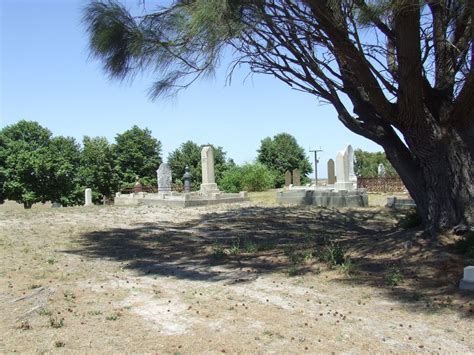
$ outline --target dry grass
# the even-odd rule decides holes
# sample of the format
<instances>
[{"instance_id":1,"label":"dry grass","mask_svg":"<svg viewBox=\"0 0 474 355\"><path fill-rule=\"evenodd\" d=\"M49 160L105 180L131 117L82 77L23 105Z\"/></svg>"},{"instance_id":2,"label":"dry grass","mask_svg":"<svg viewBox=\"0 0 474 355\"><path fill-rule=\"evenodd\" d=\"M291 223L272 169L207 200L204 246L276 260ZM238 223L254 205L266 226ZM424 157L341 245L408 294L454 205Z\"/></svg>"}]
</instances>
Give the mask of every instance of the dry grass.
<instances>
[{"instance_id":1,"label":"dry grass","mask_svg":"<svg viewBox=\"0 0 474 355\"><path fill-rule=\"evenodd\" d=\"M275 190L268 193L251 194L251 202L239 205L184 209L137 207L50 208L43 206L27 211L6 206L0 206L0 342L0 352L48 352L56 350L96 353L107 352L211 353L262 352L290 353L344 351L365 352L440 352L467 353L474 349L473 297L458 292L457 285L464 265L470 262L451 252L452 239L447 235L443 246L435 248L417 236L418 230L403 231L396 226L399 216L379 208L352 210L337 210L306 207L278 207L274 203ZM321 253L336 242L351 259L353 266L331 266L321 261Z\"/></svg>"}]
</instances>

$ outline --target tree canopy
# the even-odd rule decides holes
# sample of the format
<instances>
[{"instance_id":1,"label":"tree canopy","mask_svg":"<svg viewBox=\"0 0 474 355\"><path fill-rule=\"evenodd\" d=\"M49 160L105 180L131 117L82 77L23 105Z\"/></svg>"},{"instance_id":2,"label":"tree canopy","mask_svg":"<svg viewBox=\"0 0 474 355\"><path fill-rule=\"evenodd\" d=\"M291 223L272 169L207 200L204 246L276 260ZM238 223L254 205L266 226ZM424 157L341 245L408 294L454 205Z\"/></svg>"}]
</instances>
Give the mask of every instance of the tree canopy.
<instances>
[{"instance_id":1,"label":"tree canopy","mask_svg":"<svg viewBox=\"0 0 474 355\"><path fill-rule=\"evenodd\" d=\"M358 149L354 150L354 170L355 174L359 177L370 178L378 177L378 168L379 164L383 164L385 171L385 177L394 177L398 176L395 170L388 160L383 152L369 152Z\"/></svg>"},{"instance_id":2,"label":"tree canopy","mask_svg":"<svg viewBox=\"0 0 474 355\"><path fill-rule=\"evenodd\" d=\"M93 1L85 8L84 19L89 34L91 53L101 60L110 77L122 79L150 69L156 73L156 79L150 90L152 97L176 91L211 73L218 63L225 48L231 48L235 54L229 73L237 66L246 64L252 73L270 74L296 90L308 93L333 106L339 119L348 129L381 145L415 201L424 222L434 236L439 229L472 223L474 212L474 99L474 4L472 0L449 1L445 0L379 0L176 0L163 7L135 16L117 1Z\"/></svg>"},{"instance_id":3,"label":"tree canopy","mask_svg":"<svg viewBox=\"0 0 474 355\"><path fill-rule=\"evenodd\" d=\"M281 133L274 136L273 139L269 137L265 138L261 141L261 145L258 151L257 160L276 172L276 187L280 187L284 185L284 175L286 171L291 171L295 169L299 169L301 173L301 176L305 176L313 170L303 148L299 146L295 138L291 135L287 133Z\"/></svg>"}]
</instances>

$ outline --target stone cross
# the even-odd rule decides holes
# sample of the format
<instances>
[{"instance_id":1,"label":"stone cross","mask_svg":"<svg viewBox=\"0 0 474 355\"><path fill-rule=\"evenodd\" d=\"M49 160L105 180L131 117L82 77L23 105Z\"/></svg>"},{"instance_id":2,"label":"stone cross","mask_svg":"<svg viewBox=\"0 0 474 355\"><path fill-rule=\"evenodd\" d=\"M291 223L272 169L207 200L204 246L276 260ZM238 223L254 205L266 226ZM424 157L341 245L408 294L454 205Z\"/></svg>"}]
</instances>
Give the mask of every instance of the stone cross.
<instances>
[{"instance_id":1,"label":"stone cross","mask_svg":"<svg viewBox=\"0 0 474 355\"><path fill-rule=\"evenodd\" d=\"M288 187L292 184L292 175L291 171L286 171L285 174L285 186Z\"/></svg>"},{"instance_id":2,"label":"stone cross","mask_svg":"<svg viewBox=\"0 0 474 355\"><path fill-rule=\"evenodd\" d=\"M335 172L335 168L334 161L333 159L329 159L327 163L328 179L327 184L332 185L336 183Z\"/></svg>"},{"instance_id":3,"label":"stone cross","mask_svg":"<svg viewBox=\"0 0 474 355\"><path fill-rule=\"evenodd\" d=\"M299 169L294 169L292 173L292 178L293 186L300 186L301 184L301 178Z\"/></svg>"},{"instance_id":4,"label":"stone cross","mask_svg":"<svg viewBox=\"0 0 474 355\"><path fill-rule=\"evenodd\" d=\"M85 202L84 206L91 206L93 204L92 201L92 190L90 188L86 188L85 191Z\"/></svg>"},{"instance_id":5,"label":"stone cross","mask_svg":"<svg viewBox=\"0 0 474 355\"><path fill-rule=\"evenodd\" d=\"M171 170L168 164L164 163L162 163L157 171L158 191L158 193L162 193L166 194L171 192L172 175Z\"/></svg>"},{"instance_id":6,"label":"stone cross","mask_svg":"<svg viewBox=\"0 0 474 355\"><path fill-rule=\"evenodd\" d=\"M218 193L219 191L216 183L215 182L214 163L214 159L213 148L210 146L203 146L201 153L202 177L201 192L206 194L213 193Z\"/></svg>"}]
</instances>

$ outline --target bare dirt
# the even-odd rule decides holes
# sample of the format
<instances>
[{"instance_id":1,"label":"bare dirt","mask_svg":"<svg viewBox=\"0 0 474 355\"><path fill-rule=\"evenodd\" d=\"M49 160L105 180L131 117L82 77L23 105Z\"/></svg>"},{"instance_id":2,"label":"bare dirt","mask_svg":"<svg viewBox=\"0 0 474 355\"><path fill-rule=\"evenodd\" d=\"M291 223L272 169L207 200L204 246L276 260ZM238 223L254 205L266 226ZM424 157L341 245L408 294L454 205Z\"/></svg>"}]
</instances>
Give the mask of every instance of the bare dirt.
<instances>
[{"instance_id":1,"label":"bare dirt","mask_svg":"<svg viewBox=\"0 0 474 355\"><path fill-rule=\"evenodd\" d=\"M269 195L255 194L252 202L244 204L186 209L106 206L66 208L35 207L28 211L7 204L0 207L0 353L18 352L143 353L263 353L374 352L472 353L474 349L474 297L457 289L463 267L473 263L454 252L454 237L444 236L440 245L433 246L417 229L404 230L397 225L400 215L378 207L355 210L338 210L302 207L276 206ZM320 256L335 245L341 246L350 260L342 266L330 267Z\"/></svg>"}]
</instances>

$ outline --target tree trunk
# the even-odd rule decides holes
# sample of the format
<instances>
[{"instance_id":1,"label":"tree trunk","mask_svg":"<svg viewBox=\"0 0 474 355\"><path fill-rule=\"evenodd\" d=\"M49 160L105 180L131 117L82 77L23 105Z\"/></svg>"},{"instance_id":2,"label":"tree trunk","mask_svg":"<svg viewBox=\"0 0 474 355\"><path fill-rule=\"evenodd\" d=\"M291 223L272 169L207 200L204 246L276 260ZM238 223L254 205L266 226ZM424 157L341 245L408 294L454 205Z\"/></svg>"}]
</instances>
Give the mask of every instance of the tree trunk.
<instances>
[{"instance_id":1,"label":"tree trunk","mask_svg":"<svg viewBox=\"0 0 474 355\"><path fill-rule=\"evenodd\" d=\"M403 162L399 160L385 147L387 156L398 172L416 203L418 211L427 229L433 237L438 235L439 231L447 230L459 225L473 225L474 203L474 166L470 143L466 141L454 130L444 131L432 126L432 133L428 135L423 135L419 132L407 135L407 142L418 168L416 172L408 170ZM437 139L432 138L435 131L439 132Z\"/></svg>"}]
</instances>

